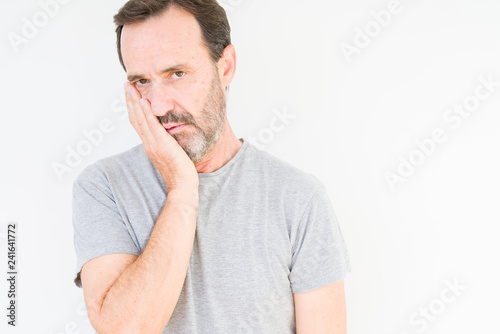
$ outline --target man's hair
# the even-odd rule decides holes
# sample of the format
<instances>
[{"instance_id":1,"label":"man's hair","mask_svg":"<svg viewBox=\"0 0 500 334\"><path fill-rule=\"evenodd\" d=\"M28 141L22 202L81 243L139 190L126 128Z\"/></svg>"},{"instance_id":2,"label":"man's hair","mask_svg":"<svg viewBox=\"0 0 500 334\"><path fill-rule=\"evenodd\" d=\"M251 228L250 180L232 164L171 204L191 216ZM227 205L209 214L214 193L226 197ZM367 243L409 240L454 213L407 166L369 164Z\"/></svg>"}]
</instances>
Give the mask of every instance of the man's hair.
<instances>
[{"instance_id":1,"label":"man's hair","mask_svg":"<svg viewBox=\"0 0 500 334\"><path fill-rule=\"evenodd\" d=\"M225 10L220 6L216 0L129 0L114 17L114 22L117 26L116 30L117 38L117 49L120 62L125 71L126 71L121 52L121 37L123 26L130 24L142 22L152 17L158 17L172 6L175 6L188 12L195 17L200 26L204 43L208 50L212 60L215 64L221 57L224 49L231 44L230 29Z\"/></svg>"}]
</instances>

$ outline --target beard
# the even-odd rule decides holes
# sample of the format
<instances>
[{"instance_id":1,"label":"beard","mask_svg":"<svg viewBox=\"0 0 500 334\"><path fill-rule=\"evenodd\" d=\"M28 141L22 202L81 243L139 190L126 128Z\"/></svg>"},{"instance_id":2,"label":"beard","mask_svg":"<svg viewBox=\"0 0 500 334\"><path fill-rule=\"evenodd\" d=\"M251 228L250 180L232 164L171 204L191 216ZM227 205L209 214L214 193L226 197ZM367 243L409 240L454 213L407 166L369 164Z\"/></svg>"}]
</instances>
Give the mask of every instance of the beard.
<instances>
[{"instance_id":1,"label":"beard","mask_svg":"<svg viewBox=\"0 0 500 334\"><path fill-rule=\"evenodd\" d=\"M226 116L226 102L221 83L218 76L217 67L215 67L215 72L200 115L196 121L191 114L187 112L180 113L169 112L165 115L158 118L161 123L184 123L193 125L194 133L186 129L171 135L183 149L194 164L198 163L211 150L221 137Z\"/></svg>"}]
</instances>

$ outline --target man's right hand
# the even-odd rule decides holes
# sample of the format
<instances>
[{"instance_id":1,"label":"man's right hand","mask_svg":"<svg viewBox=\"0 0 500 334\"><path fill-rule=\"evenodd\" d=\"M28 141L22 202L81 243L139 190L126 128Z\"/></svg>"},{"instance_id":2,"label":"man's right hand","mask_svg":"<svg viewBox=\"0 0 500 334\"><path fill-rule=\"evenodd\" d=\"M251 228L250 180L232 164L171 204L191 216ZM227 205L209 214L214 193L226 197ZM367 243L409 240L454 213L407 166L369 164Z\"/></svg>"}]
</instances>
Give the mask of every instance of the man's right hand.
<instances>
[{"instance_id":1,"label":"man's right hand","mask_svg":"<svg viewBox=\"0 0 500 334\"><path fill-rule=\"evenodd\" d=\"M170 192L179 190L189 192L198 189L199 180L196 168L191 160L183 149L177 142L165 129L156 116L152 113L150 102L142 97L139 91L130 83L126 82L124 86L125 90L129 120L132 125L141 138L146 153L163 178L167 186L167 191Z\"/></svg>"}]
</instances>

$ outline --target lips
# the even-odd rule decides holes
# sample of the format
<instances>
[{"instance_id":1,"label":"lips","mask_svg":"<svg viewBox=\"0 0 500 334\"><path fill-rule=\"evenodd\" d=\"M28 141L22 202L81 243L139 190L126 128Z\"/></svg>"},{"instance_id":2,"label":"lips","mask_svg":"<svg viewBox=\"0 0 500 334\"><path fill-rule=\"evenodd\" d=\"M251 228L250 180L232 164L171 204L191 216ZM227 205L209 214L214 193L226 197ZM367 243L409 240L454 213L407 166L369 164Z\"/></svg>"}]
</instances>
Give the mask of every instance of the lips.
<instances>
[{"instance_id":1,"label":"lips","mask_svg":"<svg viewBox=\"0 0 500 334\"><path fill-rule=\"evenodd\" d=\"M167 124L163 124L163 126L166 127L164 128L168 130L173 128L184 124L185 123L169 123Z\"/></svg>"},{"instance_id":2,"label":"lips","mask_svg":"<svg viewBox=\"0 0 500 334\"><path fill-rule=\"evenodd\" d=\"M164 124L164 126L167 132L172 135L173 134L183 130L182 129L188 124L174 124L170 123L168 124Z\"/></svg>"}]
</instances>

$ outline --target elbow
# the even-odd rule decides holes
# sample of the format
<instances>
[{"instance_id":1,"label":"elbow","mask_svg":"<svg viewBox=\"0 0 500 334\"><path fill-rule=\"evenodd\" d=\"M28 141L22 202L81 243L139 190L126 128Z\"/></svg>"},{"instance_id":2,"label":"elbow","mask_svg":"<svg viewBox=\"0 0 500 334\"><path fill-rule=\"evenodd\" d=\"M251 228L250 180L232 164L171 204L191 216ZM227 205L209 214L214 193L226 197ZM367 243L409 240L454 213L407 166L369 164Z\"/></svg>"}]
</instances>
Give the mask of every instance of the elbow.
<instances>
[{"instance_id":1,"label":"elbow","mask_svg":"<svg viewBox=\"0 0 500 334\"><path fill-rule=\"evenodd\" d=\"M137 333L142 333L142 330L136 331L132 331L133 327L131 325L131 317L128 317L124 314L111 314L102 310L103 301L102 299L99 303L95 303L87 307L87 312L88 318L90 323L94 329L98 334L114 334Z\"/></svg>"},{"instance_id":2,"label":"elbow","mask_svg":"<svg viewBox=\"0 0 500 334\"><path fill-rule=\"evenodd\" d=\"M89 317L89 321L98 334L161 334L166 324L155 323L153 318L143 319L137 319L133 318L125 319L122 317L116 317L112 319L99 318L98 316Z\"/></svg>"},{"instance_id":3,"label":"elbow","mask_svg":"<svg viewBox=\"0 0 500 334\"><path fill-rule=\"evenodd\" d=\"M98 334L115 334L138 333L143 333L140 331L134 331L130 323L126 323L125 320L119 317L115 317L114 319L105 319L102 315L94 313L88 313L88 317L91 325Z\"/></svg>"},{"instance_id":4,"label":"elbow","mask_svg":"<svg viewBox=\"0 0 500 334\"><path fill-rule=\"evenodd\" d=\"M87 307L88 318L91 324L98 334L161 334L171 317L173 309L167 307L163 312L152 312L149 310L141 310L139 305L117 308L108 306L103 308L104 301L102 301Z\"/></svg>"}]
</instances>

